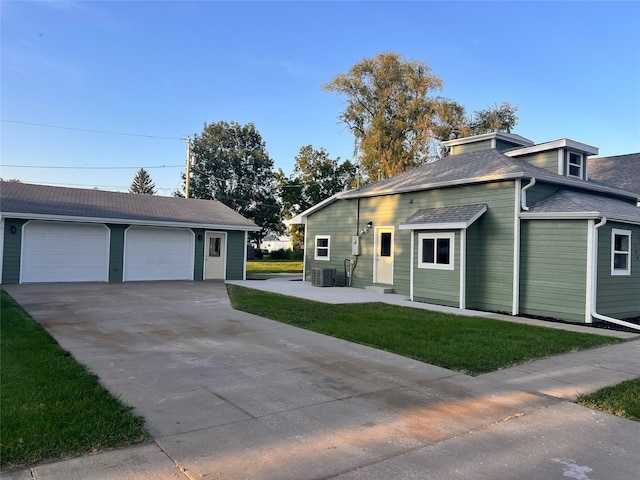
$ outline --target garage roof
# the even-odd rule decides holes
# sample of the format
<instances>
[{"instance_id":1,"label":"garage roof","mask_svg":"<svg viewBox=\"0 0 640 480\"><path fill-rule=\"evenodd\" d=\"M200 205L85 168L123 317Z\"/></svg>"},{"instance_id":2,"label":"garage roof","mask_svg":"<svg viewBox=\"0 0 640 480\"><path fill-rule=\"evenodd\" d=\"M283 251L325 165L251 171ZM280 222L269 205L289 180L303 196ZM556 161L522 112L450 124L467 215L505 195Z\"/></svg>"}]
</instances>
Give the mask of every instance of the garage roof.
<instances>
[{"instance_id":1,"label":"garage roof","mask_svg":"<svg viewBox=\"0 0 640 480\"><path fill-rule=\"evenodd\" d=\"M5 217L49 220L95 222L100 223L123 223L128 224L212 228L230 230L257 231L261 228L219 201L156 196L29 184L18 182L0 182L0 215Z\"/></svg>"}]
</instances>

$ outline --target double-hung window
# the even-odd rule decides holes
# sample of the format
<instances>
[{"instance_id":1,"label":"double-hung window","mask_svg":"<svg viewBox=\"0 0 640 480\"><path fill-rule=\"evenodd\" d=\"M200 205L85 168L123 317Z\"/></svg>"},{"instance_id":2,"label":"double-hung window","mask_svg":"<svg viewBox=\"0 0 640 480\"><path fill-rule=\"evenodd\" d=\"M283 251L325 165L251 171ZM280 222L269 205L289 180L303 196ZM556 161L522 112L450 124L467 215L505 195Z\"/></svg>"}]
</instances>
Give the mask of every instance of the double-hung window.
<instances>
[{"instance_id":1,"label":"double-hung window","mask_svg":"<svg viewBox=\"0 0 640 480\"><path fill-rule=\"evenodd\" d=\"M315 241L314 260L330 261L330 235L315 235Z\"/></svg>"},{"instance_id":2,"label":"double-hung window","mask_svg":"<svg viewBox=\"0 0 640 480\"><path fill-rule=\"evenodd\" d=\"M454 270L454 251L455 233L422 233L418 235L418 268L450 270Z\"/></svg>"},{"instance_id":3,"label":"double-hung window","mask_svg":"<svg viewBox=\"0 0 640 480\"><path fill-rule=\"evenodd\" d=\"M614 275L631 275L631 231L628 230L612 229L611 274Z\"/></svg>"},{"instance_id":4,"label":"double-hung window","mask_svg":"<svg viewBox=\"0 0 640 480\"><path fill-rule=\"evenodd\" d=\"M568 152L567 173L568 176L577 178L584 179L584 155L573 152Z\"/></svg>"}]
</instances>

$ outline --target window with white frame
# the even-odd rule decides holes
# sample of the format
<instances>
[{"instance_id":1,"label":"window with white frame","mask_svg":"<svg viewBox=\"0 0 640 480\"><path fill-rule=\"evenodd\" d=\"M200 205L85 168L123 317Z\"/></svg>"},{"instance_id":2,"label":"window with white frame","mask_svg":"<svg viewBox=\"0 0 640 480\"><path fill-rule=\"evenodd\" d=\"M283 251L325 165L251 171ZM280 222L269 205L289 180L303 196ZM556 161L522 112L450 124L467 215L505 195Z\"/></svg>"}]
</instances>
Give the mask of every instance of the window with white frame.
<instances>
[{"instance_id":1,"label":"window with white frame","mask_svg":"<svg viewBox=\"0 0 640 480\"><path fill-rule=\"evenodd\" d=\"M454 270L455 235L452 231L451 233L422 233L418 235L418 268L450 270Z\"/></svg>"},{"instance_id":2,"label":"window with white frame","mask_svg":"<svg viewBox=\"0 0 640 480\"><path fill-rule=\"evenodd\" d=\"M631 231L628 230L612 229L611 275L631 275Z\"/></svg>"},{"instance_id":3,"label":"window with white frame","mask_svg":"<svg viewBox=\"0 0 640 480\"><path fill-rule=\"evenodd\" d=\"M314 260L330 261L330 235L315 235L315 245Z\"/></svg>"},{"instance_id":4,"label":"window with white frame","mask_svg":"<svg viewBox=\"0 0 640 480\"><path fill-rule=\"evenodd\" d=\"M581 154L573 152L568 152L567 169L567 176L574 177L583 179L584 177L583 173L584 169L584 156Z\"/></svg>"}]
</instances>

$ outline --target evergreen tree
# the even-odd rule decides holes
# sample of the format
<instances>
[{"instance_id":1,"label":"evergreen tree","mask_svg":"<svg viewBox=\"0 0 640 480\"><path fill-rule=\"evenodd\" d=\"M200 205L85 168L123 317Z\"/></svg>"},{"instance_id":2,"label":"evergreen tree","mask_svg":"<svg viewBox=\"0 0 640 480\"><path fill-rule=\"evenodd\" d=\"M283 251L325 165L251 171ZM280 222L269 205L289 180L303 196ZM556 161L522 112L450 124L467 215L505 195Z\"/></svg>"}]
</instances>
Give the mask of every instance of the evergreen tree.
<instances>
[{"instance_id":1,"label":"evergreen tree","mask_svg":"<svg viewBox=\"0 0 640 480\"><path fill-rule=\"evenodd\" d=\"M155 195L156 193L155 189L155 185L151 178L149 174L144 168L140 168L136 174L130 187L129 192L134 194Z\"/></svg>"}]
</instances>

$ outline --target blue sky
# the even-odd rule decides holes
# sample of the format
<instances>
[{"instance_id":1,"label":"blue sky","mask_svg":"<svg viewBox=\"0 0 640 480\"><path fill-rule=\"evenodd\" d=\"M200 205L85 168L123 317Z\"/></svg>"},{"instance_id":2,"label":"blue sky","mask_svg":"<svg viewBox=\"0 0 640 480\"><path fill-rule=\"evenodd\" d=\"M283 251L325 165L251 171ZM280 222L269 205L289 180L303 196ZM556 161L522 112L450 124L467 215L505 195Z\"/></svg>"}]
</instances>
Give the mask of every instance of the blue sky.
<instances>
[{"instance_id":1,"label":"blue sky","mask_svg":"<svg viewBox=\"0 0 640 480\"><path fill-rule=\"evenodd\" d=\"M640 152L640 2L219 2L207 1L185 2L87 2L63 1L1 1L1 177L25 182L127 191L138 167L147 168L161 196L180 188L185 159L186 136L201 132L204 124L221 121L256 124L276 167L292 174L296 154L306 145L325 149L332 158L353 159L353 136L337 119L346 98L322 90L322 85L357 62L382 52L397 52L405 58L425 61L446 85L439 94L461 102L470 112L506 101L519 106L517 133L538 143L567 137L600 148L600 156Z\"/></svg>"}]
</instances>

